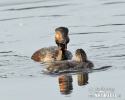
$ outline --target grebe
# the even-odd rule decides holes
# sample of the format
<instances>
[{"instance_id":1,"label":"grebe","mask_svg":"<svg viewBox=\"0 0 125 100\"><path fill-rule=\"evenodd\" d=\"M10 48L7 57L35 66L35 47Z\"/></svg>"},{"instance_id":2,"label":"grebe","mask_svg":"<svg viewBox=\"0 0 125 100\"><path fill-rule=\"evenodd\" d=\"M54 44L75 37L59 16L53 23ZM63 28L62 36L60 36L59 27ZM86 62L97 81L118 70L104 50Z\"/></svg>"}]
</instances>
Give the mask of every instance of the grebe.
<instances>
[{"instance_id":1,"label":"grebe","mask_svg":"<svg viewBox=\"0 0 125 100\"><path fill-rule=\"evenodd\" d=\"M57 45L58 46L54 46L42 48L34 53L31 58L32 59L36 61L43 62L51 62L55 61L68 60L72 59L72 54L71 52L67 50L67 44L68 44L70 40L68 34L69 31L68 28L64 27L58 27L60 28L56 28L55 31L55 41Z\"/></svg>"},{"instance_id":2,"label":"grebe","mask_svg":"<svg viewBox=\"0 0 125 100\"><path fill-rule=\"evenodd\" d=\"M71 71L80 70L86 68L90 68L94 67L94 64L90 61L87 59L87 56L84 50L82 49L77 49L75 53L76 57L76 60L71 60L57 61L59 62L56 61L54 62L46 68L42 70L45 72L52 72L67 71Z\"/></svg>"}]
</instances>

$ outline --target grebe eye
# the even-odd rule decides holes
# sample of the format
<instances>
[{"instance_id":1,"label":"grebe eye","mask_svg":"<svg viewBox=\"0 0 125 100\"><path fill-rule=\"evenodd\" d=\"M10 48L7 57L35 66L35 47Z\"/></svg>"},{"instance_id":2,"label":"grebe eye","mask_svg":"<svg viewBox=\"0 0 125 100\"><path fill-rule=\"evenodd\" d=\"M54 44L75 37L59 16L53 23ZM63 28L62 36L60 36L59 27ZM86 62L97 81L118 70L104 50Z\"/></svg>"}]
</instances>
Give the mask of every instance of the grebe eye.
<instances>
[{"instance_id":1,"label":"grebe eye","mask_svg":"<svg viewBox=\"0 0 125 100\"><path fill-rule=\"evenodd\" d=\"M60 39L62 38L58 35L58 37L56 38Z\"/></svg>"},{"instance_id":2,"label":"grebe eye","mask_svg":"<svg viewBox=\"0 0 125 100\"><path fill-rule=\"evenodd\" d=\"M61 36L60 35L56 35L57 40L58 39L61 39Z\"/></svg>"}]
</instances>

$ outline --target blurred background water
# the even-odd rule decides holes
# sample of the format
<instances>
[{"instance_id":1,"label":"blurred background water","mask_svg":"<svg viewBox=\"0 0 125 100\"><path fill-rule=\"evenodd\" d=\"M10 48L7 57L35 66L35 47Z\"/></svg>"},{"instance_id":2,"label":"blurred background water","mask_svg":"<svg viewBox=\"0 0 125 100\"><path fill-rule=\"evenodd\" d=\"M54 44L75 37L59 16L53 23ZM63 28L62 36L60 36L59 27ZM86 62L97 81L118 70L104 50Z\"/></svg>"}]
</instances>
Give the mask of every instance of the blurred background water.
<instances>
[{"instance_id":1,"label":"blurred background water","mask_svg":"<svg viewBox=\"0 0 125 100\"><path fill-rule=\"evenodd\" d=\"M125 75L125 62L124 64L125 56L125 1L123 0L65 0L61 1L57 0L16 0L12 1L8 0L1 0L0 3L0 79L0 94L1 100L17 100L28 99L33 100L37 98L37 100L46 99L48 100L53 99L61 99L59 100L70 99L75 100L79 98L79 100L88 99L97 99L97 98L89 96L94 94L98 88L109 89L114 89L114 93L120 94L120 96L116 98L110 98L110 100L118 99L123 100L125 99L124 92L124 86L125 82L123 78ZM72 79L72 82L62 84L70 84L67 94L62 95L60 84L58 81L60 76L50 76L42 74L41 70L45 67L42 63L35 62L31 60L32 54L37 50L43 47L46 47L56 45L54 41L54 29L61 26L69 27L69 32L70 42L68 45L68 49L72 52L74 57L74 53L77 48L81 48L85 50L88 56L88 59L92 61L97 69L98 68L104 66L111 66L113 67L105 71L95 72L88 74L83 73L80 75L71 75ZM78 77L81 77L82 82L78 83ZM69 77L65 76L64 79ZM103 99L102 97L98 99ZM107 92L111 92L110 90Z\"/></svg>"}]
</instances>

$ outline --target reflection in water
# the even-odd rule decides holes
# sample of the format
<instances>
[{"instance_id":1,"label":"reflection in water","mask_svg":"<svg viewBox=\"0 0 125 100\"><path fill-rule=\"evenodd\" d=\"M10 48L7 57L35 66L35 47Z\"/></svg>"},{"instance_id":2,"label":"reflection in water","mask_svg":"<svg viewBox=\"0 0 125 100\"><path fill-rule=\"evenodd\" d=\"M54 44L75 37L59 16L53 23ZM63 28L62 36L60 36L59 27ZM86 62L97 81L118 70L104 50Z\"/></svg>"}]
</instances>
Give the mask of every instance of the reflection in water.
<instances>
[{"instance_id":1,"label":"reflection in water","mask_svg":"<svg viewBox=\"0 0 125 100\"><path fill-rule=\"evenodd\" d=\"M71 93L73 89L72 80L73 82L72 76L70 75L61 75L59 78L59 82L60 90L61 94L62 94L66 95L71 94Z\"/></svg>"},{"instance_id":2,"label":"reflection in water","mask_svg":"<svg viewBox=\"0 0 125 100\"><path fill-rule=\"evenodd\" d=\"M77 74L78 85L81 86L88 84L88 74L83 74L85 73L81 74Z\"/></svg>"},{"instance_id":3,"label":"reflection in water","mask_svg":"<svg viewBox=\"0 0 125 100\"><path fill-rule=\"evenodd\" d=\"M59 77L59 85L61 94L66 95L71 94L73 90L73 88L72 81L73 83L72 75L62 75L60 76ZM88 83L88 74L84 73L80 73L78 74L77 75L77 79L79 87L80 86L87 85Z\"/></svg>"}]
</instances>

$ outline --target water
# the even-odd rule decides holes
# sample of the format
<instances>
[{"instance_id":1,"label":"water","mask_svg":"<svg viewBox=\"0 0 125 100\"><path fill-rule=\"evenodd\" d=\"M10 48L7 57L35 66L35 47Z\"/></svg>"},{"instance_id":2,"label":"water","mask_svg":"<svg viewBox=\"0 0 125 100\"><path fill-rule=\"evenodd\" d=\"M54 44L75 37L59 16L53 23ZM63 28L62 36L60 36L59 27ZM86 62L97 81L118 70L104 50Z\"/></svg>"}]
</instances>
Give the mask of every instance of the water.
<instances>
[{"instance_id":1,"label":"water","mask_svg":"<svg viewBox=\"0 0 125 100\"><path fill-rule=\"evenodd\" d=\"M119 97L110 97L110 100L125 100L124 91L124 87L125 81L121 78L125 76L125 62L124 64L125 56L125 19L124 21L125 13L124 11L125 7L125 0L65 0L61 1L55 0L17 0L13 1L7 0L1 0L0 3L0 89L0 96L1 100L24 100L28 99L33 100L35 99L40 100L42 99L47 100L56 99L65 100L63 99L70 100L97 99L97 97L93 97L93 95L96 96L95 92L99 92L101 91L111 93L117 93ZM60 88L58 80L60 76L44 75L41 71L45 66L44 64L37 62L32 61L30 58L35 51L43 47L46 47L56 45L54 41L54 29L61 26L64 26L69 28L70 43L68 44L68 48L73 54L77 48L81 48L85 50L88 56L88 59L92 61L97 69L98 68L104 66L113 66L107 70L96 72L91 73L87 74L87 79L83 85L79 87L78 80L78 75L71 75L73 82L69 83L72 87L67 95L60 92ZM81 76L84 76L85 73L81 73ZM99 99L108 99L100 97Z\"/></svg>"}]
</instances>

